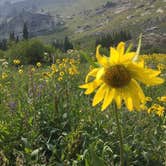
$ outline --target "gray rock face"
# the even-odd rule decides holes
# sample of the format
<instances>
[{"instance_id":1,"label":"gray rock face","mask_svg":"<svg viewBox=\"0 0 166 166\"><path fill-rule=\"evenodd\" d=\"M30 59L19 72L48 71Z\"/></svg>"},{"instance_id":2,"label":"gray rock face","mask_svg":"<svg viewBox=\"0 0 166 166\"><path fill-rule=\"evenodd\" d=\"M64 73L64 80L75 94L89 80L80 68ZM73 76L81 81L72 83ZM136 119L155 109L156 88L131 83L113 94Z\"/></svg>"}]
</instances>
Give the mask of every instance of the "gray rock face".
<instances>
[{"instance_id":1,"label":"gray rock face","mask_svg":"<svg viewBox=\"0 0 166 166\"><path fill-rule=\"evenodd\" d=\"M22 36L23 26L25 22L27 25L30 37L34 36L43 35L50 33L56 29L56 28L62 20L59 18L50 16L50 15L44 12L41 13L41 8L38 6L37 1L31 0L12 0L8 1L4 1L4 5L0 4L0 39L4 38L8 38L9 34L14 31L16 37L17 36L21 37Z\"/></svg>"},{"instance_id":2,"label":"gray rock face","mask_svg":"<svg viewBox=\"0 0 166 166\"><path fill-rule=\"evenodd\" d=\"M4 21L0 24L0 36L6 38L8 37L11 32L12 32L16 33L14 34L21 37L22 35L23 27L24 23L26 23L28 28L29 34L32 38L32 36L42 35L51 32L55 29L56 22L51 16L47 14L43 14L27 12L23 11L23 12L14 17L11 17Z\"/></svg>"}]
</instances>

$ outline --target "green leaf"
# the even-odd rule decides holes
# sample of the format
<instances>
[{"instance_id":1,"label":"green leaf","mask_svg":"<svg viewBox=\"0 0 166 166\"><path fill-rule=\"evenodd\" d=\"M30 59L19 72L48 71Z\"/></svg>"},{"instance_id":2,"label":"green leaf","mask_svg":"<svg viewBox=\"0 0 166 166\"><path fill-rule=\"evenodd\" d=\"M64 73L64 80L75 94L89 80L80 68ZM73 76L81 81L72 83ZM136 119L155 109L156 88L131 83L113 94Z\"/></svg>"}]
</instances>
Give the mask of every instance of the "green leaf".
<instances>
[{"instance_id":1,"label":"green leaf","mask_svg":"<svg viewBox=\"0 0 166 166\"><path fill-rule=\"evenodd\" d=\"M126 53L130 52L133 46L133 45L134 44L130 43L126 51Z\"/></svg>"},{"instance_id":2,"label":"green leaf","mask_svg":"<svg viewBox=\"0 0 166 166\"><path fill-rule=\"evenodd\" d=\"M85 52L81 51L80 54L81 55L93 66L95 67L99 67L99 64L93 61L91 57L87 54Z\"/></svg>"},{"instance_id":3,"label":"green leaf","mask_svg":"<svg viewBox=\"0 0 166 166\"><path fill-rule=\"evenodd\" d=\"M92 166L106 166L103 159L96 154L92 145L90 148L90 155L91 161L90 161Z\"/></svg>"}]
</instances>

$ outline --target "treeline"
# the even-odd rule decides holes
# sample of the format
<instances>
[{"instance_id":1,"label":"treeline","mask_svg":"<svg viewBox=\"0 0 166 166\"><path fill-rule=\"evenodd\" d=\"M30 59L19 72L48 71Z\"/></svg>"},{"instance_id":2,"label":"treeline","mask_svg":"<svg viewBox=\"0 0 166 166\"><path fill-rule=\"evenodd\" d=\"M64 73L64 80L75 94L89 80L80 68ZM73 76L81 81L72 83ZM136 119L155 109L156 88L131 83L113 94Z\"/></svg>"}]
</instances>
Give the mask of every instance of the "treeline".
<instances>
[{"instance_id":1,"label":"treeline","mask_svg":"<svg viewBox=\"0 0 166 166\"><path fill-rule=\"evenodd\" d=\"M28 40L29 36L28 28L26 23L24 23L22 32L22 36L19 37L18 34L16 37L15 32L10 32L9 37L8 39L4 39L0 40L0 50L6 51L11 45L17 43L21 40Z\"/></svg>"},{"instance_id":2,"label":"treeline","mask_svg":"<svg viewBox=\"0 0 166 166\"><path fill-rule=\"evenodd\" d=\"M3 51L7 50L8 47L7 44L8 46L7 41L8 43L7 39L2 39L0 42L0 50L4 50Z\"/></svg>"},{"instance_id":3,"label":"treeline","mask_svg":"<svg viewBox=\"0 0 166 166\"><path fill-rule=\"evenodd\" d=\"M14 33L16 32L11 32L8 39L4 39L0 40L0 58L6 58L10 61L8 62L12 62L13 59L17 59L17 58L21 60L23 64L34 64L39 61L45 63L43 62L49 63L52 59L52 54L54 54L56 50L62 52L67 52L67 50L72 49L73 49L73 45L72 43L67 36L63 39L65 40L59 41L59 40L49 45L44 44L43 42L35 39L31 39L29 35L29 31L26 23L24 23L22 31L22 36L18 36Z\"/></svg>"},{"instance_id":4,"label":"treeline","mask_svg":"<svg viewBox=\"0 0 166 166\"><path fill-rule=\"evenodd\" d=\"M20 41L28 40L29 38L29 33L28 28L26 23L25 22L23 28L22 32L22 36L19 36L21 37L15 35L15 32L11 32L9 35L9 38L8 39L4 39L0 40L0 50L6 51L9 47L10 49L10 46L14 44L19 42ZM67 52L67 50L72 49L73 49L73 44L69 39L67 36L63 39L65 40L57 40L52 43L52 46L57 49L61 50L63 52Z\"/></svg>"},{"instance_id":5,"label":"treeline","mask_svg":"<svg viewBox=\"0 0 166 166\"><path fill-rule=\"evenodd\" d=\"M48 63L52 62L53 54L55 54L55 52L67 52L67 50L72 49L73 49L73 45L72 43L67 36L63 39L65 40L53 42L52 44L47 45L43 42L36 39L31 39L29 36L28 28L26 24L26 22L23 27L22 36L18 37L19 36L16 36L14 32L11 32L8 39L4 39L0 40L0 58L4 58L9 60L7 61L10 63L12 63L13 59L17 59L21 60L22 64L36 64L36 62Z\"/></svg>"},{"instance_id":6,"label":"treeline","mask_svg":"<svg viewBox=\"0 0 166 166\"><path fill-rule=\"evenodd\" d=\"M96 46L100 44L101 45L103 46L101 47L109 48L110 46L114 46L118 44L120 41L124 41L124 42L129 40L132 39L131 33L129 31L125 30L122 30L118 32L114 32L100 35L96 40L95 46L96 44Z\"/></svg>"},{"instance_id":7,"label":"treeline","mask_svg":"<svg viewBox=\"0 0 166 166\"><path fill-rule=\"evenodd\" d=\"M58 40L54 41L52 44L55 48L59 49L63 52L67 52L67 50L72 49L73 49L73 44L72 43L67 36L64 38L64 42L62 39L62 41Z\"/></svg>"}]
</instances>

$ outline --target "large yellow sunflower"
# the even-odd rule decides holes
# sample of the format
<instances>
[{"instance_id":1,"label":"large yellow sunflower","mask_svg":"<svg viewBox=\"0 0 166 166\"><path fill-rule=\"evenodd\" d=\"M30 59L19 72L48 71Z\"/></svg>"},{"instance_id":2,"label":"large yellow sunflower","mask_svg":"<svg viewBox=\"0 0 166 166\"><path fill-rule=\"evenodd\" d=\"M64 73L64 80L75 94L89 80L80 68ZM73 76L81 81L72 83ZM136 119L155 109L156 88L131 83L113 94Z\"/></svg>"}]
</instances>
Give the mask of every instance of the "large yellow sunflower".
<instances>
[{"instance_id":1,"label":"large yellow sunflower","mask_svg":"<svg viewBox=\"0 0 166 166\"><path fill-rule=\"evenodd\" d=\"M116 48L110 47L110 56L108 57L104 56L99 53L100 46L97 47L96 53L96 57L98 62L100 66L90 71L86 77L86 84L80 86L80 88L86 89L85 94L90 94L97 89L96 93L93 100L93 107L102 101L103 101L102 110L105 110L114 100L118 108L121 108L122 101L124 101L128 109L128 110L132 111L134 109L139 110L142 104L146 103L145 95L137 81L138 81L147 85L155 85L160 84L164 82L164 80L156 76L160 75L160 71L149 69L144 67L144 62L136 62L136 52L125 52L125 42L120 42ZM95 79L91 82L88 82L90 77L92 77Z\"/></svg>"}]
</instances>

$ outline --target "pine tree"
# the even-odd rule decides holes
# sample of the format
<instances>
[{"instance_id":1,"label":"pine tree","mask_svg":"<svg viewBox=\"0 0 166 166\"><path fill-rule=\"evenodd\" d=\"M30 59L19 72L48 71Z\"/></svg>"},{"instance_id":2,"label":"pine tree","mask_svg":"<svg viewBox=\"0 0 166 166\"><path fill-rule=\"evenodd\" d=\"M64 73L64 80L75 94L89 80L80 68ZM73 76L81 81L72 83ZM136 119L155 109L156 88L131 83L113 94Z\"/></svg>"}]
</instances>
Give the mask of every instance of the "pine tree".
<instances>
[{"instance_id":1,"label":"pine tree","mask_svg":"<svg viewBox=\"0 0 166 166\"><path fill-rule=\"evenodd\" d=\"M68 37L66 36L64 40L64 47L63 48L65 52L70 49L73 49L73 44L70 42Z\"/></svg>"},{"instance_id":2,"label":"pine tree","mask_svg":"<svg viewBox=\"0 0 166 166\"><path fill-rule=\"evenodd\" d=\"M0 49L5 51L6 49L7 51L7 40L6 39L2 39L4 40L0 41Z\"/></svg>"},{"instance_id":3,"label":"pine tree","mask_svg":"<svg viewBox=\"0 0 166 166\"><path fill-rule=\"evenodd\" d=\"M96 46L100 44L104 47L109 48L110 46L114 46L118 44L120 41L125 41L123 42L130 40L132 37L129 31L122 30L118 32L106 33L108 34L103 34L97 38L96 42Z\"/></svg>"},{"instance_id":4,"label":"pine tree","mask_svg":"<svg viewBox=\"0 0 166 166\"><path fill-rule=\"evenodd\" d=\"M24 23L23 30L23 39L28 40L29 36L28 28L26 23Z\"/></svg>"},{"instance_id":5,"label":"pine tree","mask_svg":"<svg viewBox=\"0 0 166 166\"><path fill-rule=\"evenodd\" d=\"M11 41L15 41L15 33L13 32L11 32L9 36L9 40Z\"/></svg>"},{"instance_id":6,"label":"pine tree","mask_svg":"<svg viewBox=\"0 0 166 166\"><path fill-rule=\"evenodd\" d=\"M16 43L20 42L19 41L19 36L17 36L16 39Z\"/></svg>"}]
</instances>

